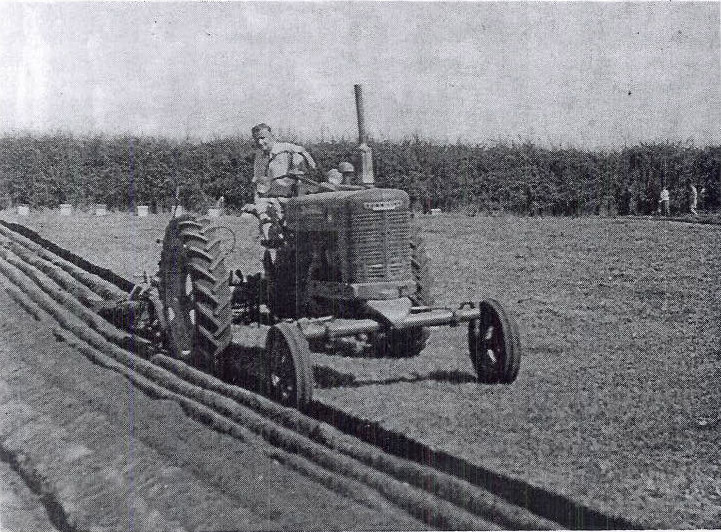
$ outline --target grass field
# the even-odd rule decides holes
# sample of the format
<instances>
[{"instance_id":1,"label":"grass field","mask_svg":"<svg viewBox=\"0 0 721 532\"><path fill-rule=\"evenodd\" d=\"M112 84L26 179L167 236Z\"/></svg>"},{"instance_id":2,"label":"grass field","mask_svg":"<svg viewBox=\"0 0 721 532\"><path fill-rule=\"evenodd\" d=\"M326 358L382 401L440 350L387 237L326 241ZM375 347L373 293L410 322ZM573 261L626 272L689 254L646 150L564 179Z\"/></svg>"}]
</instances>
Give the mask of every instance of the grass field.
<instances>
[{"instance_id":1,"label":"grass field","mask_svg":"<svg viewBox=\"0 0 721 532\"><path fill-rule=\"evenodd\" d=\"M364 361L335 357L338 368L360 374L366 385L315 390L317 398L454 454L640 522L650 528L709 528L721 523L721 494L718 381L721 376L721 288L717 280L721 277L721 226L641 219L605 218L543 218L438 216L419 219L432 258L437 302L451 304L493 295L505 303L520 323L525 354L518 381L510 386L481 386L469 380L434 377L436 369L471 375L464 329L437 329L424 353L415 360ZM54 212L35 213L25 219L6 212L2 217L22 222L59 244L129 278L136 272L155 272L167 214L141 218L115 214L100 218L80 214L65 218ZM254 221L224 216L219 222L234 229L239 240L229 262L248 271L259 268L260 248L248 235L256 235ZM406 375L417 375L417 382L385 382Z\"/></svg>"}]
</instances>

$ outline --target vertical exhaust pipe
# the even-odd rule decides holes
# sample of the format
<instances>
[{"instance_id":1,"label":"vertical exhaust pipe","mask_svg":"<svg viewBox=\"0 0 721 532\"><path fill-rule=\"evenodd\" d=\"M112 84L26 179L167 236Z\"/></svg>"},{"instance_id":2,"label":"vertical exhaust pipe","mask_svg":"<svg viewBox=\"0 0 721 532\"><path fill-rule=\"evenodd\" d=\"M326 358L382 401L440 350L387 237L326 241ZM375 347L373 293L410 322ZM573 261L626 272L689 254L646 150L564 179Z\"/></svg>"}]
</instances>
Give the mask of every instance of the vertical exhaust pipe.
<instances>
[{"instance_id":1,"label":"vertical exhaust pipe","mask_svg":"<svg viewBox=\"0 0 721 532\"><path fill-rule=\"evenodd\" d=\"M360 145L366 143L366 135L364 113L364 106L363 101L362 86L359 84L355 84L354 87L356 107L357 114L358 134L358 141Z\"/></svg>"},{"instance_id":2,"label":"vertical exhaust pipe","mask_svg":"<svg viewBox=\"0 0 721 532\"><path fill-rule=\"evenodd\" d=\"M358 176L362 185L369 186L373 186L375 181L374 177L372 159L372 151L367 142L365 123L362 87L359 83L354 85L359 139L359 144L356 149L358 164Z\"/></svg>"}]
</instances>

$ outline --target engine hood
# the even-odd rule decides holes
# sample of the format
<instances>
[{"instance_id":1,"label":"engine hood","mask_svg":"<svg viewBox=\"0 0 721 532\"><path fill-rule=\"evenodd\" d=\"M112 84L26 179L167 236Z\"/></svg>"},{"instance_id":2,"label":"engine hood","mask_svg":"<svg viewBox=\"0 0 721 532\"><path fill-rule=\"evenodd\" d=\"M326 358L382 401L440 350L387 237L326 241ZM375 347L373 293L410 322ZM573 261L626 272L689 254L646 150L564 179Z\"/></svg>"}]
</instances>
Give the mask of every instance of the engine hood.
<instances>
[{"instance_id":1,"label":"engine hood","mask_svg":"<svg viewBox=\"0 0 721 532\"><path fill-rule=\"evenodd\" d=\"M327 192L291 198L286 205L286 218L291 221L300 216L324 215L330 212L340 209L348 211L366 210L370 212L379 211L408 210L410 201L408 194L404 191L397 189L372 188L363 190Z\"/></svg>"}]
</instances>

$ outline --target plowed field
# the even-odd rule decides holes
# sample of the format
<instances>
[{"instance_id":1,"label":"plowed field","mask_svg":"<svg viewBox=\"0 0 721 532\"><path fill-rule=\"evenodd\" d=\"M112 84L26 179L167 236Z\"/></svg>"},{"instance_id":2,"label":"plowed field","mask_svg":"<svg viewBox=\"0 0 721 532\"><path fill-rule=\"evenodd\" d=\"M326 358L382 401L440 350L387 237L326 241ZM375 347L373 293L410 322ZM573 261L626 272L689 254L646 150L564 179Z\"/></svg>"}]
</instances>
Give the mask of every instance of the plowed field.
<instances>
[{"instance_id":1,"label":"plowed field","mask_svg":"<svg viewBox=\"0 0 721 532\"><path fill-rule=\"evenodd\" d=\"M414 360L365 360L324 356L316 357L329 375L315 394L318 401L363 418L492 471L496 471L651 528L709 528L721 522L721 477L719 473L719 402L716 385L721 374L721 348L720 227L663 221L596 218L568 219L473 218L444 216L420 219L433 262L436 301L449 304L493 295L507 304L521 326L525 355L518 381L510 386L478 386L466 353L464 328L436 330L426 350ZM118 214L102 218L79 215L64 218L53 212L18 220L49 239L128 278L144 270L155 272L166 217L137 218ZM239 242L229 262L249 271L259 268L259 246L251 239L257 228L251 221L227 216L219 221L235 230ZM329 386L334 377L343 387Z\"/></svg>"},{"instance_id":2,"label":"plowed field","mask_svg":"<svg viewBox=\"0 0 721 532\"><path fill-rule=\"evenodd\" d=\"M7 296L0 300L0 436L0 456L5 466L12 464L41 499L56 529L66 531L87 530L117 531L246 530L278 530L425 529L426 525L354 482L342 479L339 486L325 482L329 476L311 464L299 468L297 462L287 463L287 455L253 436L237 439L190 418L176 402L149 397L121 376L89 361L76 347L58 339L49 325L35 320ZM26 508L33 495L26 495L22 505L0 493L0 529L4 532L31 532L43 530L38 511L28 512Z\"/></svg>"}]
</instances>

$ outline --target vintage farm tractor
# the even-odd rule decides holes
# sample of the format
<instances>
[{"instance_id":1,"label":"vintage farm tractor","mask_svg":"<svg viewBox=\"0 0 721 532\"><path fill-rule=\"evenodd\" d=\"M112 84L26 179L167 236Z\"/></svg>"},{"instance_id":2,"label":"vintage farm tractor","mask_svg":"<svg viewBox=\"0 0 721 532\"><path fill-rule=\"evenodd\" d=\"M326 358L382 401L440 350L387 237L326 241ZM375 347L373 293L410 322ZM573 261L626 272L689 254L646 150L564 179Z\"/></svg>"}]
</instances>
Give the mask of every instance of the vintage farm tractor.
<instances>
[{"instance_id":1,"label":"vintage farm tractor","mask_svg":"<svg viewBox=\"0 0 721 532\"><path fill-rule=\"evenodd\" d=\"M337 185L335 191L299 172L289 176L297 183L285 204L281 241L266 245L263 271L248 276L226 266L222 232L211 220L187 215L172 219L166 230L158 273L151 289L163 344L173 356L217 375L227 373L229 348L236 328L269 326L261 373L264 392L280 403L301 408L311 401L314 383L309 350L349 350L356 355L390 357L417 356L425 346L431 326L467 324L470 357L481 383L512 383L519 372L521 348L516 324L496 300L463 303L454 308L434 307L431 294L431 272L423 240L412 225L409 197L404 191L374 187L370 151L365 142L362 95L356 85L356 102L359 120L360 151L357 185Z\"/></svg>"}]
</instances>

